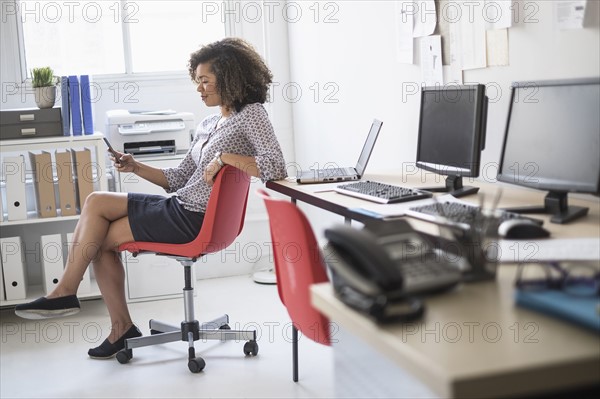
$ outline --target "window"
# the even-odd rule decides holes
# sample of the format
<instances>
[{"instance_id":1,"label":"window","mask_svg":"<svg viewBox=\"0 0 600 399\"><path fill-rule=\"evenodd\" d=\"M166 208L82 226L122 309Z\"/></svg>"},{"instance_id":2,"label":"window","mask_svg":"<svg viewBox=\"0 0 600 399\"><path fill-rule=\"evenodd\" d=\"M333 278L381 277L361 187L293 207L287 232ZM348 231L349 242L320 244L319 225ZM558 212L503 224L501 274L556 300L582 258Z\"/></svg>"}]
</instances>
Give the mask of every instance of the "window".
<instances>
[{"instance_id":1,"label":"window","mask_svg":"<svg viewBox=\"0 0 600 399\"><path fill-rule=\"evenodd\" d=\"M21 0L18 5L27 74L32 67L51 65L57 75L87 74L92 75L146 73L185 71L190 53L202 45L225 37L225 21L223 15L207 15L206 10L215 2L194 1L110 0L84 1L78 0L45 2L37 0Z\"/></svg>"}]
</instances>

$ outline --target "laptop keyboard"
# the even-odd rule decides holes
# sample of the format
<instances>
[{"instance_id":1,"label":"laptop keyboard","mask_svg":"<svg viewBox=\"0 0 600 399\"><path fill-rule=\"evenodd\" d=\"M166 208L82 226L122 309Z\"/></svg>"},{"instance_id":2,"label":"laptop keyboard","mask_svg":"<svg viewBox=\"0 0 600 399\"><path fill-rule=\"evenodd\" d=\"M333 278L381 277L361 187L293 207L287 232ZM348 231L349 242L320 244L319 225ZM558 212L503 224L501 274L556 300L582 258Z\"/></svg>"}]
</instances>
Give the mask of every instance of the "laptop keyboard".
<instances>
[{"instance_id":1,"label":"laptop keyboard","mask_svg":"<svg viewBox=\"0 0 600 399\"><path fill-rule=\"evenodd\" d=\"M342 176L346 176L355 173L347 168L328 168L326 169L319 169L318 172L319 176L334 177Z\"/></svg>"},{"instance_id":2,"label":"laptop keyboard","mask_svg":"<svg viewBox=\"0 0 600 399\"><path fill-rule=\"evenodd\" d=\"M371 181L358 181L352 183L340 185L336 187L336 192L343 194L357 197L379 203L395 203L432 197L432 194L426 191L409 188Z\"/></svg>"},{"instance_id":3,"label":"laptop keyboard","mask_svg":"<svg viewBox=\"0 0 600 399\"><path fill-rule=\"evenodd\" d=\"M457 202L441 202L437 203L419 206L409 208L406 212L407 215L436 222L445 225L453 225L468 230L480 214L480 207ZM504 211L498 214L499 219L498 223L511 219L527 219L535 222L539 224L543 224L542 220L525 217L517 213Z\"/></svg>"}]
</instances>

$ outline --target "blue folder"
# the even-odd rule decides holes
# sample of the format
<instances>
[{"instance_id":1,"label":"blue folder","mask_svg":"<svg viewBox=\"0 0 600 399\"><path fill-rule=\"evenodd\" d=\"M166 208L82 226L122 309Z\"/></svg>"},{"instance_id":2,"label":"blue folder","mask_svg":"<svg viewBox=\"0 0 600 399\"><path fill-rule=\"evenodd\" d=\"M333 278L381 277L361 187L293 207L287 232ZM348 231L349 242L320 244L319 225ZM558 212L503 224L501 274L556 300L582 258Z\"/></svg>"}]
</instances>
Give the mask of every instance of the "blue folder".
<instances>
[{"instance_id":1,"label":"blue folder","mask_svg":"<svg viewBox=\"0 0 600 399\"><path fill-rule=\"evenodd\" d=\"M74 136L78 136L82 135L82 122L81 115L80 92L79 81L77 76L71 75L69 78L69 94L71 102L71 118L72 132Z\"/></svg>"},{"instance_id":2,"label":"blue folder","mask_svg":"<svg viewBox=\"0 0 600 399\"><path fill-rule=\"evenodd\" d=\"M81 100L81 104L83 124L83 130L86 135L90 135L94 133L93 123L93 119L91 101L91 92L89 76L87 75L80 75Z\"/></svg>"},{"instance_id":3,"label":"blue folder","mask_svg":"<svg viewBox=\"0 0 600 399\"><path fill-rule=\"evenodd\" d=\"M61 76L61 113L63 133L64 136L71 136L70 117L70 108L69 87L68 76Z\"/></svg>"},{"instance_id":4,"label":"blue folder","mask_svg":"<svg viewBox=\"0 0 600 399\"><path fill-rule=\"evenodd\" d=\"M600 333L600 297L596 296L587 297L571 295L559 290L549 289L550 290L536 291L516 290L516 303L520 306L541 312L591 329Z\"/></svg>"}]
</instances>

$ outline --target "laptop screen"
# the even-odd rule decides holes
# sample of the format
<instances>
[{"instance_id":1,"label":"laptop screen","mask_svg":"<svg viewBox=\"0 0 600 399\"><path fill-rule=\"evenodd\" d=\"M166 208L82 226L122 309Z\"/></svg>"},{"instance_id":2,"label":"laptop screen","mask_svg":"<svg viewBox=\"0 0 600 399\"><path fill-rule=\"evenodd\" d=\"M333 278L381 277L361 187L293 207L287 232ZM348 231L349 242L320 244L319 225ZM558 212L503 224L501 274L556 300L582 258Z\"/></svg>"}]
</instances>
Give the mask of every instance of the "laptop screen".
<instances>
[{"instance_id":1,"label":"laptop screen","mask_svg":"<svg viewBox=\"0 0 600 399\"><path fill-rule=\"evenodd\" d=\"M372 124L366 141L364 145L355 168L358 174L361 176L363 175L365 170L376 141L379 133L382 126L382 122L376 119L375 119Z\"/></svg>"}]
</instances>

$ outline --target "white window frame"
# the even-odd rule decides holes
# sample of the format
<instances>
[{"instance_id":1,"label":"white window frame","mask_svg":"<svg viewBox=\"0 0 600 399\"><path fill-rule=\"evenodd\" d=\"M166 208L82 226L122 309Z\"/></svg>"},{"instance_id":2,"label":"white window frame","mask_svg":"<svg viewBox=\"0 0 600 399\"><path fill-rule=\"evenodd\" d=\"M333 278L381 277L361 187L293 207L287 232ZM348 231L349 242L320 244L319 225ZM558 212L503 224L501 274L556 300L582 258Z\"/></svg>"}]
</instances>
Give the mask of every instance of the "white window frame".
<instances>
[{"instance_id":1,"label":"white window frame","mask_svg":"<svg viewBox=\"0 0 600 399\"><path fill-rule=\"evenodd\" d=\"M176 80L190 80L187 71L175 72L171 71L167 72L133 72L132 67L131 42L130 39L129 24L124 23L125 17L121 21L121 27L123 34L123 46L125 65L125 72L116 74L104 74L94 75L94 81L100 83L115 82L145 81L149 82L153 81ZM26 85L30 85L27 70L22 19L20 13L20 8L17 4L16 13L13 16L16 29L19 65L16 69L22 84ZM224 22L225 36L235 36L237 32L241 32L241 26L240 22L236 22L228 13L224 13ZM224 6L232 8L237 6L239 7L240 0L223 0ZM123 5L133 0L117 0ZM20 0L12 0L18 3ZM121 9L127 9L125 6Z\"/></svg>"}]
</instances>

